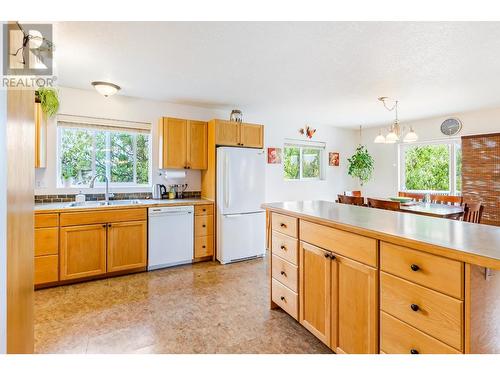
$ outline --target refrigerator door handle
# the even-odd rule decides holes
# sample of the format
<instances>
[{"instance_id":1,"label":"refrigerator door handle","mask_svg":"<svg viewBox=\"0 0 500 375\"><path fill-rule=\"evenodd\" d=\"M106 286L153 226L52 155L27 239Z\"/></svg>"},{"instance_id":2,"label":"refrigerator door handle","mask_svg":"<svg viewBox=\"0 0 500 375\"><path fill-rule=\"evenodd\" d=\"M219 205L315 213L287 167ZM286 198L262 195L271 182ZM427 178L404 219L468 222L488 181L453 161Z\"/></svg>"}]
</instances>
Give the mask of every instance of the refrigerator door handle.
<instances>
[{"instance_id":1,"label":"refrigerator door handle","mask_svg":"<svg viewBox=\"0 0 500 375\"><path fill-rule=\"evenodd\" d=\"M225 154L224 167L224 198L225 208L229 207L230 200L229 185L229 175L228 177L229 171L229 158L227 154Z\"/></svg>"}]
</instances>

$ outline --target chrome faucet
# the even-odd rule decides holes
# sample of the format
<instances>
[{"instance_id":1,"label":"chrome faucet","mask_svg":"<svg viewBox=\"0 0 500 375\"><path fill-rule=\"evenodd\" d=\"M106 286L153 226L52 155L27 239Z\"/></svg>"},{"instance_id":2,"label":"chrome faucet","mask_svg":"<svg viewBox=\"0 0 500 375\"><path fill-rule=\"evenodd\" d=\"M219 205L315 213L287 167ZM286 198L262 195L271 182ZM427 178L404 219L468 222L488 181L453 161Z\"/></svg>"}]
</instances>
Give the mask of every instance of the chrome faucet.
<instances>
[{"instance_id":1,"label":"chrome faucet","mask_svg":"<svg viewBox=\"0 0 500 375\"><path fill-rule=\"evenodd\" d=\"M114 194L109 192L109 181L107 177L108 176L103 176L105 180L105 203L108 204L109 204L109 198L114 196ZM96 180L98 176L96 175L91 179L89 188L94 188L95 180Z\"/></svg>"}]
</instances>

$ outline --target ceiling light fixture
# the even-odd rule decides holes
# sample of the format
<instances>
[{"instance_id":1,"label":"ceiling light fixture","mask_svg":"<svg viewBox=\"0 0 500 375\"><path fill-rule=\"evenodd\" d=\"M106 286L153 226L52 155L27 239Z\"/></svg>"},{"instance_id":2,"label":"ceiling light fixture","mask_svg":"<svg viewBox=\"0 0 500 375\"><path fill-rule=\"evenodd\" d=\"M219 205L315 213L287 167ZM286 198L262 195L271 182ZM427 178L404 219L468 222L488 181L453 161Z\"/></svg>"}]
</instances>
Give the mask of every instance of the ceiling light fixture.
<instances>
[{"instance_id":1,"label":"ceiling light fixture","mask_svg":"<svg viewBox=\"0 0 500 375\"><path fill-rule=\"evenodd\" d=\"M395 120L391 125L389 129L389 133L384 137L381 129L374 140L374 143L380 143L393 144L400 141L402 135L405 133L406 129L405 127L401 127L398 117L398 100L395 100L388 97L379 97L378 100L382 102L385 108L389 111L395 111ZM411 126L409 131L403 138L403 142L414 142L418 140L418 136ZM393 102L392 106L387 104L387 102Z\"/></svg>"},{"instance_id":2,"label":"ceiling light fixture","mask_svg":"<svg viewBox=\"0 0 500 375\"><path fill-rule=\"evenodd\" d=\"M112 83L100 81L95 81L91 83L94 87L98 93L99 93L105 97L108 97L113 95L117 93L121 88L117 85Z\"/></svg>"}]
</instances>

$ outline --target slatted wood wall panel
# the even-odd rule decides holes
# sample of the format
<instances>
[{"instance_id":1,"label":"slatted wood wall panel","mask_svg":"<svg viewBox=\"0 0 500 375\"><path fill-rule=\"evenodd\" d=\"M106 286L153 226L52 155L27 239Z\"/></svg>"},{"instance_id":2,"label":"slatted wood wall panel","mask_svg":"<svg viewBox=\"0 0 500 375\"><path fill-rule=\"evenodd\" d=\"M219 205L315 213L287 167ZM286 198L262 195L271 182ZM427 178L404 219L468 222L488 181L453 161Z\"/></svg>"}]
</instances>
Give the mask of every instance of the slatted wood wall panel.
<instances>
[{"instance_id":1,"label":"slatted wood wall panel","mask_svg":"<svg viewBox=\"0 0 500 375\"><path fill-rule=\"evenodd\" d=\"M480 201L484 206L484 210L481 223L490 224L500 226L500 133L494 134L487 134L462 137L462 193L464 197L464 202L471 201Z\"/></svg>"}]
</instances>

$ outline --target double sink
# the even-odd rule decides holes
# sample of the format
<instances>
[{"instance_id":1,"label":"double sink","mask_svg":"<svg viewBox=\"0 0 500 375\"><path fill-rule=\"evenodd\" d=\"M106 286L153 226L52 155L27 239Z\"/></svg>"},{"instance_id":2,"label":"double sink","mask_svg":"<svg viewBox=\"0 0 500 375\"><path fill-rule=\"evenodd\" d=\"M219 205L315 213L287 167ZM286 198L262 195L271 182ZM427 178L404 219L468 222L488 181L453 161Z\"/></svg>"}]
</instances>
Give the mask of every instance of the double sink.
<instances>
[{"instance_id":1,"label":"double sink","mask_svg":"<svg viewBox=\"0 0 500 375\"><path fill-rule=\"evenodd\" d=\"M72 202L67 205L67 207L90 207L109 206L130 205L136 205L141 204L141 200L113 200L109 201L94 201L76 202Z\"/></svg>"}]
</instances>

